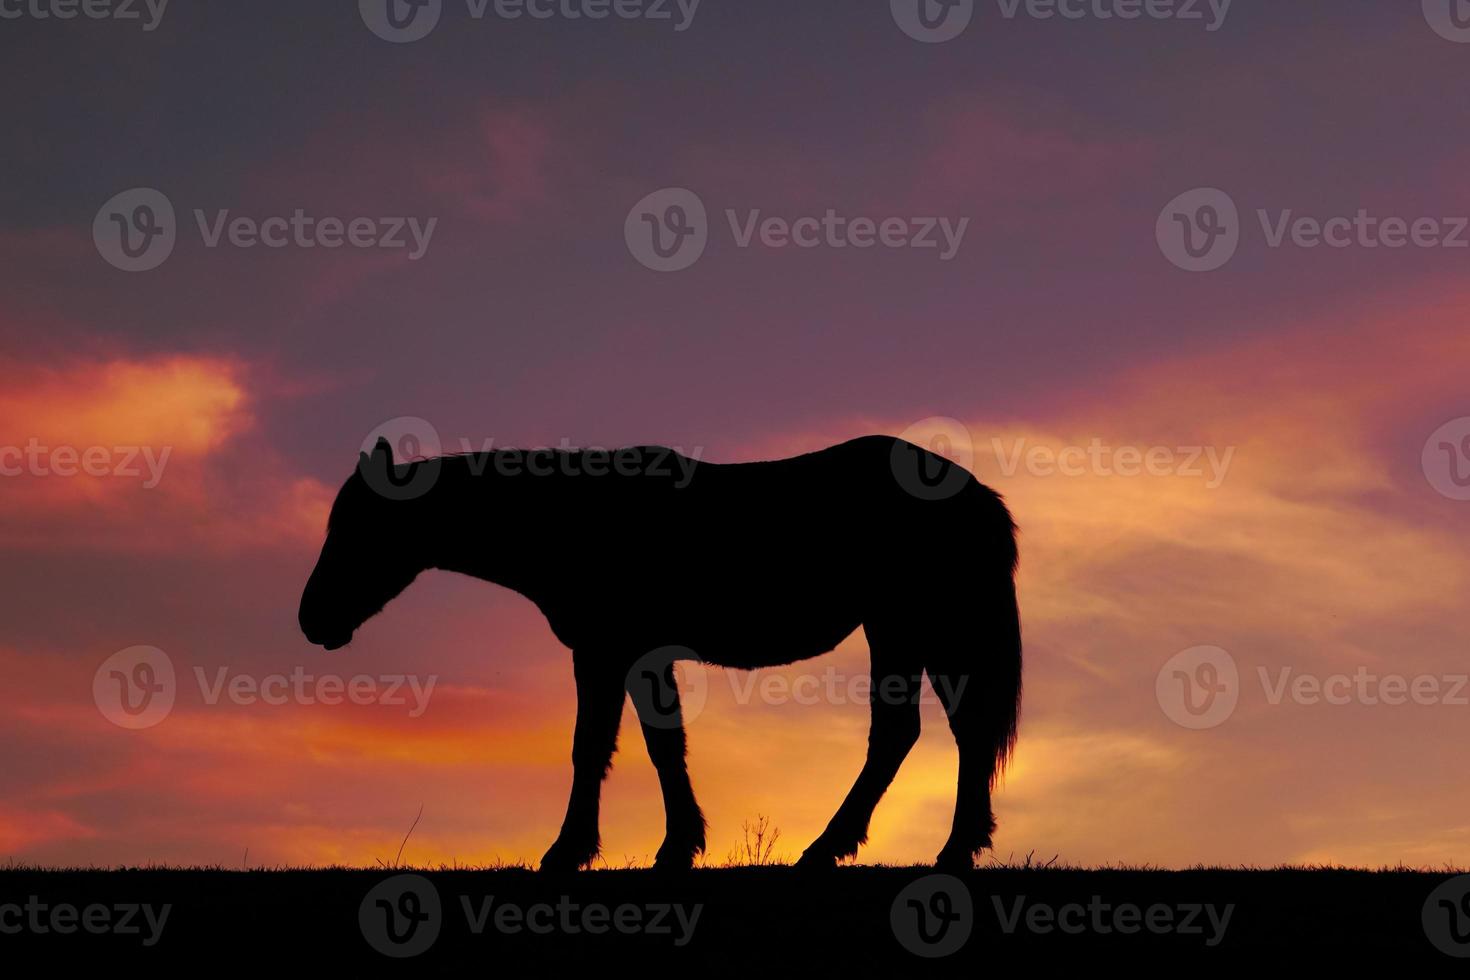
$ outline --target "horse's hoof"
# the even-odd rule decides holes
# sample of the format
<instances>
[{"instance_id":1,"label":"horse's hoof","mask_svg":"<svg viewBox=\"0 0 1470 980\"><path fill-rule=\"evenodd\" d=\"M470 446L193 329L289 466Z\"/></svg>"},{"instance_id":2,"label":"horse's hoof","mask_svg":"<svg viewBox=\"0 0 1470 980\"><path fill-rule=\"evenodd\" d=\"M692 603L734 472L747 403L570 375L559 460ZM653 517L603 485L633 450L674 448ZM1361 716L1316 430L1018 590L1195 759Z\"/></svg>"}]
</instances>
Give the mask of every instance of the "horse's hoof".
<instances>
[{"instance_id":1,"label":"horse's hoof","mask_svg":"<svg viewBox=\"0 0 1470 980\"><path fill-rule=\"evenodd\" d=\"M837 864L837 860L834 856L816 853L808 849L794 865L797 870L805 872L824 872L834 870Z\"/></svg>"},{"instance_id":2,"label":"horse's hoof","mask_svg":"<svg viewBox=\"0 0 1470 980\"><path fill-rule=\"evenodd\" d=\"M692 869L697 855L705 851L705 831L702 817L697 822L690 824L687 831L675 830L666 835L665 839L656 853L652 870L674 873L686 872Z\"/></svg>"},{"instance_id":3,"label":"horse's hoof","mask_svg":"<svg viewBox=\"0 0 1470 980\"><path fill-rule=\"evenodd\" d=\"M655 872L675 874L689 872L693 868L695 856L702 848L697 849L689 846L671 848L667 846L661 847L655 858L652 868Z\"/></svg>"},{"instance_id":4,"label":"horse's hoof","mask_svg":"<svg viewBox=\"0 0 1470 980\"><path fill-rule=\"evenodd\" d=\"M584 856L578 852L586 849L574 849L557 842L546 852L538 866L538 871L542 873L555 874L576 872L590 863L595 858L596 852Z\"/></svg>"},{"instance_id":5,"label":"horse's hoof","mask_svg":"<svg viewBox=\"0 0 1470 980\"><path fill-rule=\"evenodd\" d=\"M934 866L936 870L949 873L974 871L974 859L973 854L955 851L944 850L937 856Z\"/></svg>"}]
</instances>

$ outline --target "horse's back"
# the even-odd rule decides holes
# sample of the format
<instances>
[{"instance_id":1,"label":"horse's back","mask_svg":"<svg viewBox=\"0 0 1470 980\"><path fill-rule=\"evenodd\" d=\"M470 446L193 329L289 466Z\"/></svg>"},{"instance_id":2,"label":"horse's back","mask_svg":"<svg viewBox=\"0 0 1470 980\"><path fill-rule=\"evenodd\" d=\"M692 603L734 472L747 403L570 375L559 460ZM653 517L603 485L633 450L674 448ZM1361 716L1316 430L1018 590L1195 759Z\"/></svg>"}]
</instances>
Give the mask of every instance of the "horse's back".
<instances>
[{"instance_id":1,"label":"horse's back","mask_svg":"<svg viewBox=\"0 0 1470 980\"><path fill-rule=\"evenodd\" d=\"M689 484L691 505L712 516L772 528L788 526L797 532L829 530L845 535L866 530L916 530L960 519L968 512L981 520L1002 515L999 496L955 463L896 437L866 436L803 455L771 461L731 464L697 464Z\"/></svg>"},{"instance_id":2,"label":"horse's back","mask_svg":"<svg viewBox=\"0 0 1470 980\"><path fill-rule=\"evenodd\" d=\"M910 454L925 451L892 437L869 436L789 459L737 464L696 463L685 487L647 488L629 520L630 527L659 529L653 539L611 570L620 601L636 607L656 597L655 616L710 661L739 667L788 662L829 651L876 609L902 595L961 596L974 587L981 539L973 529L987 523L1008 528L1009 516L986 518L986 507L997 497L961 469L955 494L933 495L906 483Z\"/></svg>"}]
</instances>

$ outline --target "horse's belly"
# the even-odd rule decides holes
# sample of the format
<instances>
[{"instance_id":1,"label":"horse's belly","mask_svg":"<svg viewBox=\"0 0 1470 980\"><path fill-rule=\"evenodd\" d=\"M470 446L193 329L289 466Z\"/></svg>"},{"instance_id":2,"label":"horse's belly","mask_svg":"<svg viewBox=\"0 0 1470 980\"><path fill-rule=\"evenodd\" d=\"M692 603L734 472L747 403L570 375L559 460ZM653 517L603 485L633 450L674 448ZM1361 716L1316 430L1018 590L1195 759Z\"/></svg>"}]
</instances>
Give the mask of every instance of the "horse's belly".
<instances>
[{"instance_id":1,"label":"horse's belly","mask_svg":"<svg viewBox=\"0 0 1470 980\"><path fill-rule=\"evenodd\" d=\"M787 664L817 656L832 650L861 624L856 612L805 608L750 608L729 611L725 616L691 624L679 632L688 639L683 643L703 661L721 666L746 668Z\"/></svg>"}]
</instances>

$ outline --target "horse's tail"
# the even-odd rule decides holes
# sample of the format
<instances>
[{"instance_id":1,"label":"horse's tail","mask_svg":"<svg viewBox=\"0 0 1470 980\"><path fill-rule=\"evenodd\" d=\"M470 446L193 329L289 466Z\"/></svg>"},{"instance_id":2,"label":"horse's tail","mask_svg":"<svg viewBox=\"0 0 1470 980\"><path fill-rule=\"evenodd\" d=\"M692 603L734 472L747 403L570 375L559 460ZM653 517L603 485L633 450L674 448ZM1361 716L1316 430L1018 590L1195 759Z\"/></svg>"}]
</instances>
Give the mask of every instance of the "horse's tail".
<instances>
[{"instance_id":1,"label":"horse's tail","mask_svg":"<svg viewBox=\"0 0 1470 980\"><path fill-rule=\"evenodd\" d=\"M984 732L995 760L990 780L993 785L1011 761L1018 735L1022 690L1022 644L1020 618L1015 582L1019 557L1016 524L1000 496L984 487L988 499L982 525L981 560L983 564L980 625L987 642L975 670L979 684L977 695L980 717L975 720Z\"/></svg>"}]
</instances>

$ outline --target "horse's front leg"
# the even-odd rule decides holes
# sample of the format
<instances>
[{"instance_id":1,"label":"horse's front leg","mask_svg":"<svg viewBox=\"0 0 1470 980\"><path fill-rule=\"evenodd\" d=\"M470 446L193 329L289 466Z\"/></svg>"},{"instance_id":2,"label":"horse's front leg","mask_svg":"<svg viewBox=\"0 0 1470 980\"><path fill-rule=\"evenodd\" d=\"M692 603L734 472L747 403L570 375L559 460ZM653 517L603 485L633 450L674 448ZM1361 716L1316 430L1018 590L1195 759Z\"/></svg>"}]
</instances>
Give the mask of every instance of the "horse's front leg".
<instances>
[{"instance_id":1,"label":"horse's front leg","mask_svg":"<svg viewBox=\"0 0 1470 980\"><path fill-rule=\"evenodd\" d=\"M673 661L629 677L628 688L636 709L650 758L658 774L666 816L666 837L655 858L654 870L679 871L690 869L696 856L706 849L706 824L693 792L686 765L686 737Z\"/></svg>"},{"instance_id":2,"label":"horse's front leg","mask_svg":"<svg viewBox=\"0 0 1470 980\"><path fill-rule=\"evenodd\" d=\"M558 838L541 860L540 867L542 871L573 871L590 863L600 852L599 811L601 783L611 767L625 697L624 668L611 658L573 652L577 697L577 714L572 755L574 774L567 813Z\"/></svg>"}]
</instances>

